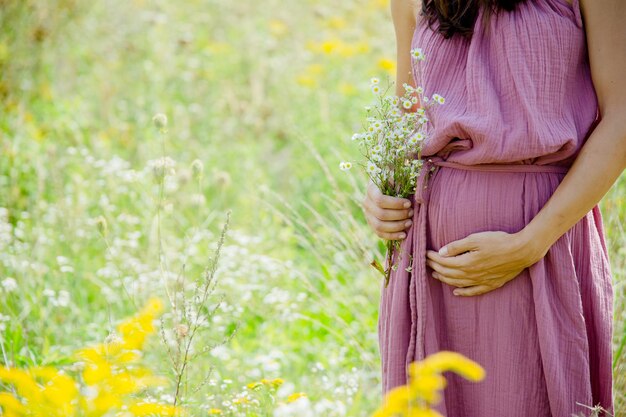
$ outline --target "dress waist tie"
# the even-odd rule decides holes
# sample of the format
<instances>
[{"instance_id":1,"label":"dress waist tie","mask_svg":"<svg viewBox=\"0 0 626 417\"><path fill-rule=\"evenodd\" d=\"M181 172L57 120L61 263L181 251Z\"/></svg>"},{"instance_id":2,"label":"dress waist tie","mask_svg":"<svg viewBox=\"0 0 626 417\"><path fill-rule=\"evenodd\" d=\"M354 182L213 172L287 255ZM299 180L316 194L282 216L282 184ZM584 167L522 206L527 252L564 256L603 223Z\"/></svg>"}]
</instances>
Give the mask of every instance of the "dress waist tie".
<instances>
[{"instance_id":1,"label":"dress waist tie","mask_svg":"<svg viewBox=\"0 0 626 417\"><path fill-rule=\"evenodd\" d=\"M406 239L412 239L415 257L412 263L409 288L409 299L411 314L411 332L406 361L407 367L411 362L425 359L424 337L426 325L425 319L426 313L426 304L424 299L418 302L419 296L426 294L427 289L426 252L426 233L427 211L430 194L430 188L427 184L428 180L434 176L442 166L460 169L479 171L510 172L539 172L568 173L569 166L525 164L485 164L467 165L444 160L441 156L434 155L423 159L423 164L416 182L416 189L414 195L415 202L413 224Z\"/></svg>"}]
</instances>

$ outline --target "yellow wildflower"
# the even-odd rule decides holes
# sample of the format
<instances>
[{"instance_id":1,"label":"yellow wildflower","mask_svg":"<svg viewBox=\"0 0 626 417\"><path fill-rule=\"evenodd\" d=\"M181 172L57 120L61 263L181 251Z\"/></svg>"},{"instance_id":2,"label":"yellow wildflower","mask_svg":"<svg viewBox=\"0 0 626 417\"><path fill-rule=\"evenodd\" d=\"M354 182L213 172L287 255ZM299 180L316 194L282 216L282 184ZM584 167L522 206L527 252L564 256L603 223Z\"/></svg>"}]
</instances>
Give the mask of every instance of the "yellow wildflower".
<instances>
[{"instance_id":1,"label":"yellow wildflower","mask_svg":"<svg viewBox=\"0 0 626 417\"><path fill-rule=\"evenodd\" d=\"M378 68L387 72L391 74L395 73L396 69L396 63L394 60L387 58L383 57L378 60Z\"/></svg>"},{"instance_id":2,"label":"yellow wildflower","mask_svg":"<svg viewBox=\"0 0 626 417\"><path fill-rule=\"evenodd\" d=\"M136 403L131 405L130 405L128 409L133 415L138 417L143 416L152 416L156 415L161 416L177 416L181 410L179 408L174 406L155 403Z\"/></svg>"},{"instance_id":3,"label":"yellow wildflower","mask_svg":"<svg viewBox=\"0 0 626 417\"><path fill-rule=\"evenodd\" d=\"M453 371L471 381L480 381L485 377L485 371L481 366L460 354L455 352L442 351L431 355L421 361L409 364L409 382L405 385L395 387L389 391L385 397L383 405L375 412L374 417L395 417L399 416L418 417L440 417L440 414L429 408L440 401L440 391L446 387L446 380L441 374L446 371Z\"/></svg>"},{"instance_id":4,"label":"yellow wildflower","mask_svg":"<svg viewBox=\"0 0 626 417\"><path fill-rule=\"evenodd\" d=\"M306 394L302 392L296 392L298 393L294 393L288 396L287 401L288 402L292 402L302 397L306 397Z\"/></svg>"},{"instance_id":5,"label":"yellow wildflower","mask_svg":"<svg viewBox=\"0 0 626 417\"><path fill-rule=\"evenodd\" d=\"M483 379L485 375L484 369L475 362L458 353L449 351L441 351L427 357L422 363L412 363L409 370L410 374L422 372L423 368L433 372L441 373L445 371L452 371L462 376L466 379L473 381L479 381Z\"/></svg>"},{"instance_id":6,"label":"yellow wildflower","mask_svg":"<svg viewBox=\"0 0 626 417\"><path fill-rule=\"evenodd\" d=\"M255 389L263 385L263 380L260 382L252 382L247 384L247 387L250 389Z\"/></svg>"}]
</instances>

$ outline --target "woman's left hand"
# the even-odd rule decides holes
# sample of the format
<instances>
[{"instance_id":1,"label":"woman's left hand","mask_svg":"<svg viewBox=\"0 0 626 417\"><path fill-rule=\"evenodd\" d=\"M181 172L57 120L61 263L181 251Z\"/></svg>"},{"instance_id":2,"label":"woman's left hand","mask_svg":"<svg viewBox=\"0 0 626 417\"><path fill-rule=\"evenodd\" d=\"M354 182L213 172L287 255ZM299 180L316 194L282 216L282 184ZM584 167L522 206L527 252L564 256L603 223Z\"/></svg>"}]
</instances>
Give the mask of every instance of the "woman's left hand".
<instances>
[{"instance_id":1,"label":"woman's left hand","mask_svg":"<svg viewBox=\"0 0 626 417\"><path fill-rule=\"evenodd\" d=\"M527 267L538 261L541 257L536 249L530 246L521 233L509 233L501 231L486 231L472 234L462 239L448 243L437 252L428 249L426 263L434 270L433 277L445 283L459 288L454 290L454 295L469 296L480 295L499 288L517 276Z\"/></svg>"}]
</instances>

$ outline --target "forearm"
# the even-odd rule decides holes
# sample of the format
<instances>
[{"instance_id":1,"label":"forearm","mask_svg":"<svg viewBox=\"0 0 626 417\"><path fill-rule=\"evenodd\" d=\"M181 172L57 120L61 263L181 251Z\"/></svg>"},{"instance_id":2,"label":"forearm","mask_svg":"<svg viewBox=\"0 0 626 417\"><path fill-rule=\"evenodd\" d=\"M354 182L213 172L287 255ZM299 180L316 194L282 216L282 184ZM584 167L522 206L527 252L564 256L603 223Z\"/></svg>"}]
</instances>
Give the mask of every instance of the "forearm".
<instances>
[{"instance_id":1,"label":"forearm","mask_svg":"<svg viewBox=\"0 0 626 417\"><path fill-rule=\"evenodd\" d=\"M525 228L518 232L521 237L525 247L532 252L531 258L537 261L543 257L554 243L566 232L571 228L602 199L626 167L626 122L622 112L614 112L612 117L608 116L602 119L580 151L569 171L545 205Z\"/></svg>"}]
</instances>

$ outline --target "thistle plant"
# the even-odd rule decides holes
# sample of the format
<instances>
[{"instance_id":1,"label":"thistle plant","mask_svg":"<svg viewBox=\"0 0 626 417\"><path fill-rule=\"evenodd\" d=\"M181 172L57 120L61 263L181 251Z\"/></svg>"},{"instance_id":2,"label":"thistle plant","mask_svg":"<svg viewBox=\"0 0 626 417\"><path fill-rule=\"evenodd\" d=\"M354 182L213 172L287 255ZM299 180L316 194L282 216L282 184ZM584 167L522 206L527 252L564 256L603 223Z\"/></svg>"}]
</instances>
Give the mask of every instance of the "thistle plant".
<instances>
[{"instance_id":1,"label":"thistle plant","mask_svg":"<svg viewBox=\"0 0 626 417\"><path fill-rule=\"evenodd\" d=\"M414 87L406 83L402 84L405 92L402 97L387 94L394 82L389 82L384 92L378 78L373 77L370 86L375 99L374 103L365 107L367 115L363 131L352 135L352 141L356 143L365 159L365 163L359 163L365 170L372 182L386 195L402 198L407 198L415 193L417 179L423 165L421 154L423 144L428 138L428 125L429 119L426 112L431 106L443 104L445 100L440 94L433 94L431 98L424 95L424 88L420 86ZM385 288L388 284L391 270L396 270L398 265L392 265L393 253L402 244L397 240L388 240L386 244L387 248L387 268L383 269L375 259L371 264L385 276ZM424 60L424 56L420 48L411 50L413 59ZM352 168L352 162L341 161L339 168L346 171ZM409 111L418 103L422 104L415 112Z\"/></svg>"}]
</instances>

